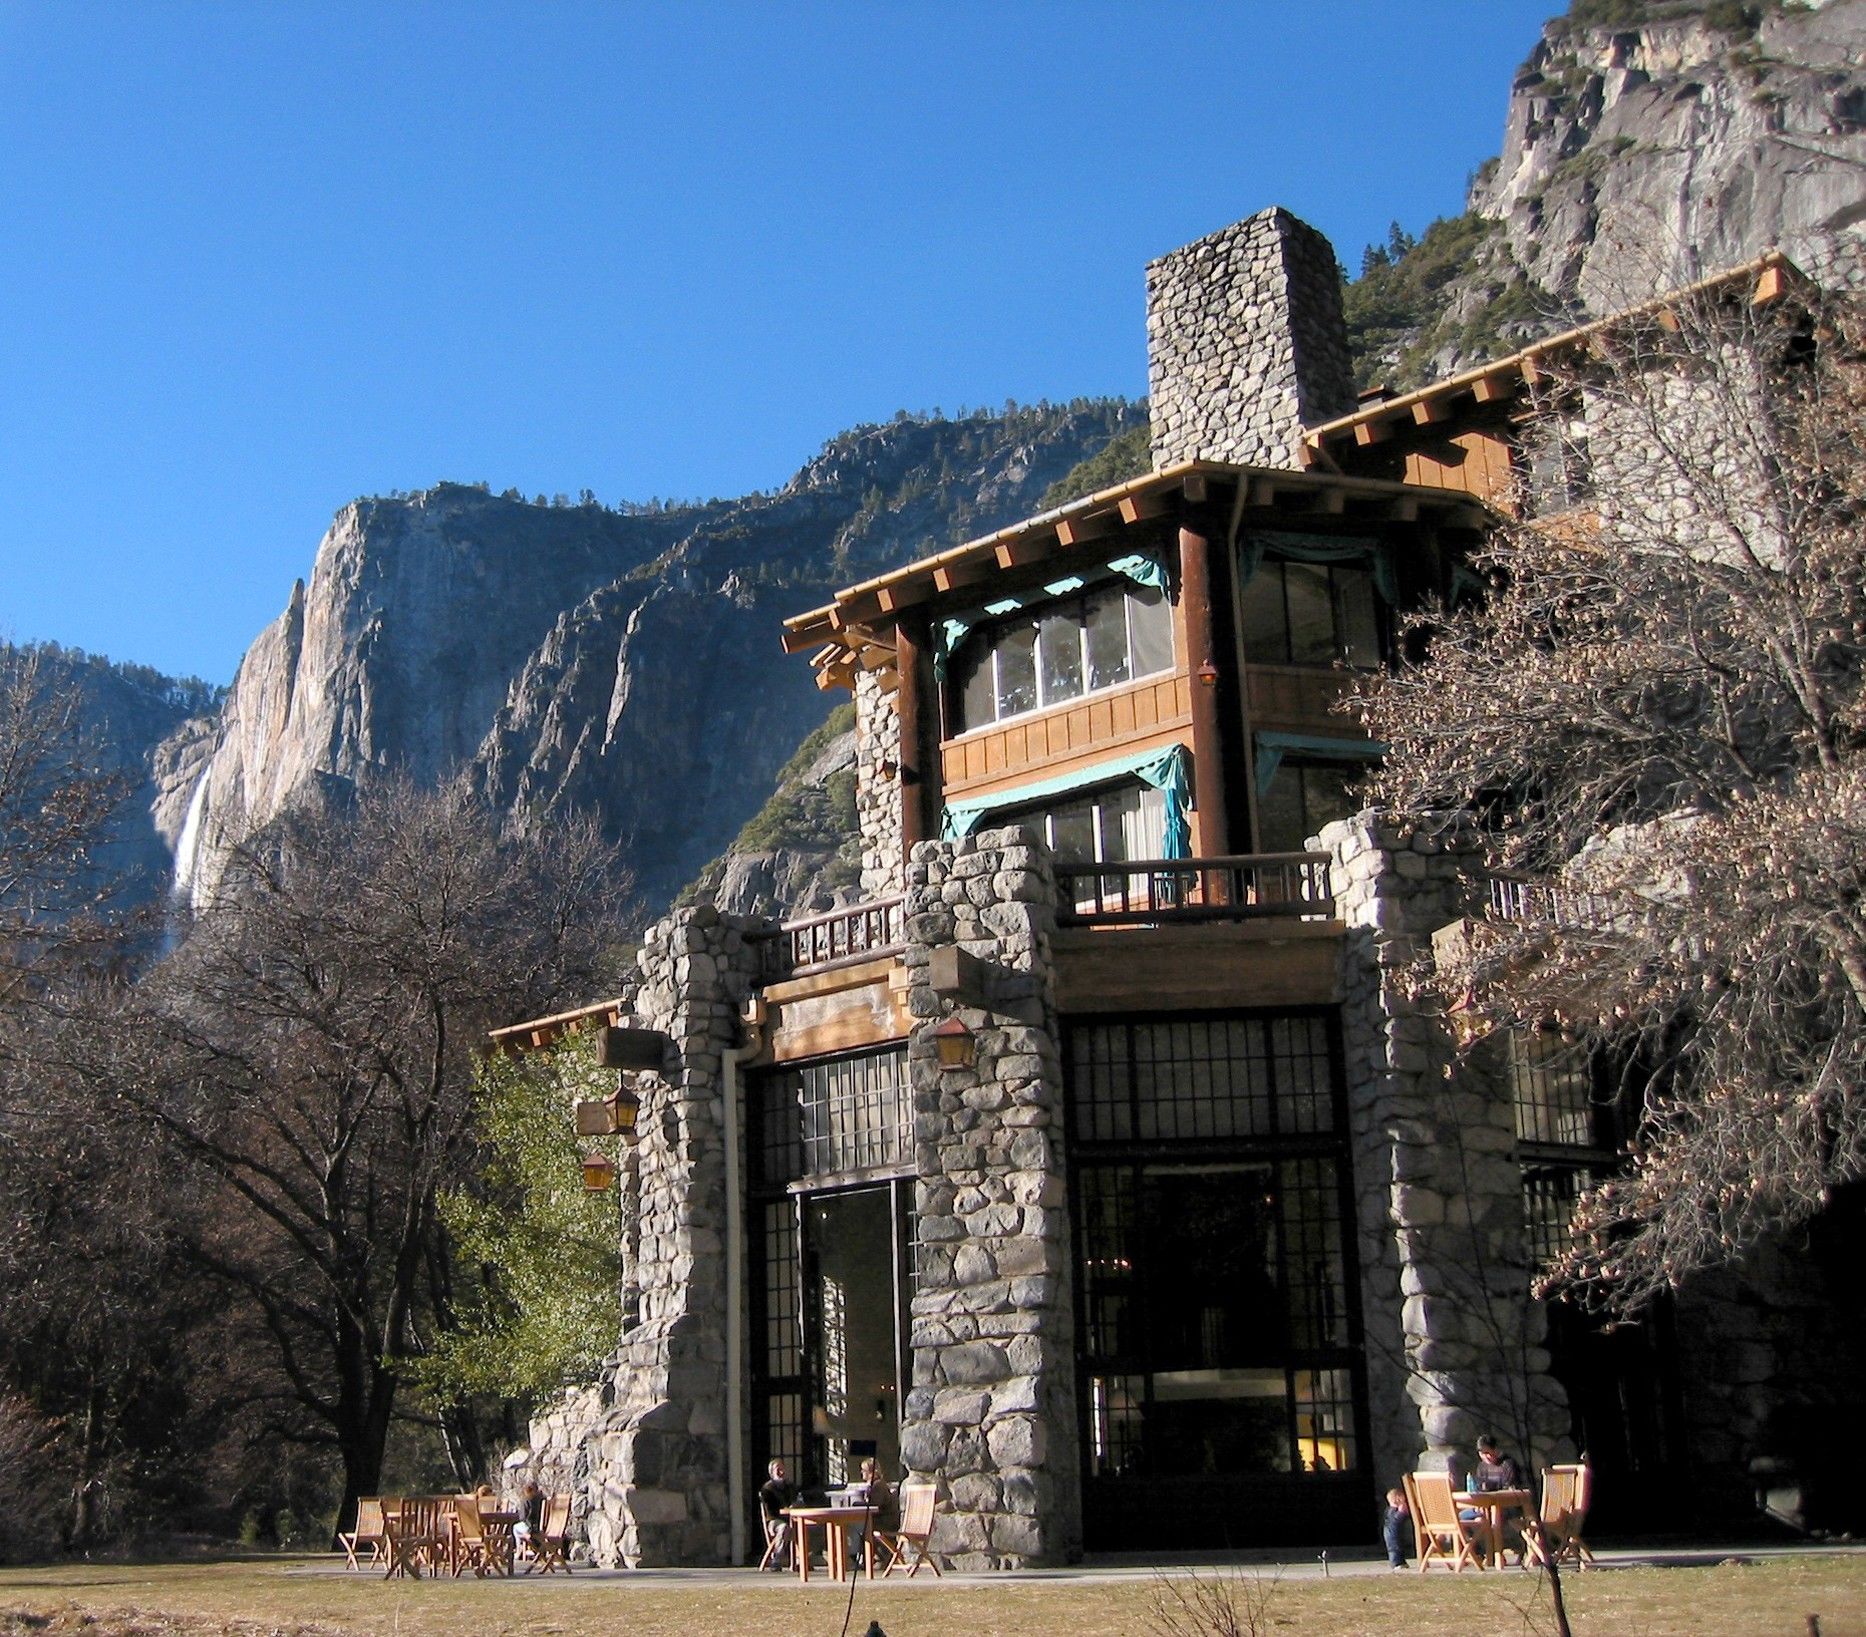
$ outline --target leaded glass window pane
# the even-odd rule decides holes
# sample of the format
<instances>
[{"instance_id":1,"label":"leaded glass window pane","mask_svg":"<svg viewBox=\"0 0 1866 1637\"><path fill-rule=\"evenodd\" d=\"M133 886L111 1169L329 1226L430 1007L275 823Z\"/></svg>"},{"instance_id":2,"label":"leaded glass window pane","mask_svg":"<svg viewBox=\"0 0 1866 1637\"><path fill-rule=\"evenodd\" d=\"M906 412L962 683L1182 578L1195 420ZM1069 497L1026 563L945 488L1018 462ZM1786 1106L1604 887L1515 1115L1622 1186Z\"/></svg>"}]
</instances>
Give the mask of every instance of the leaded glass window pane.
<instances>
[{"instance_id":1,"label":"leaded glass window pane","mask_svg":"<svg viewBox=\"0 0 1866 1637\"><path fill-rule=\"evenodd\" d=\"M1119 585L1106 589L1089 598L1086 607L1088 686L1095 689L1127 682L1135 672L1130 660L1127 620L1127 597Z\"/></svg>"},{"instance_id":2,"label":"leaded glass window pane","mask_svg":"<svg viewBox=\"0 0 1866 1637\"><path fill-rule=\"evenodd\" d=\"M1083 691L1082 629L1077 609L1066 607L1046 612L1038 624L1042 679L1042 701L1046 706L1078 697Z\"/></svg>"},{"instance_id":3,"label":"leaded glass window pane","mask_svg":"<svg viewBox=\"0 0 1866 1637\"><path fill-rule=\"evenodd\" d=\"M1125 598L1128 612L1132 660L1131 675L1142 677L1170 669L1174 661L1171 608L1163 592L1152 588L1132 586L1127 589Z\"/></svg>"}]
</instances>

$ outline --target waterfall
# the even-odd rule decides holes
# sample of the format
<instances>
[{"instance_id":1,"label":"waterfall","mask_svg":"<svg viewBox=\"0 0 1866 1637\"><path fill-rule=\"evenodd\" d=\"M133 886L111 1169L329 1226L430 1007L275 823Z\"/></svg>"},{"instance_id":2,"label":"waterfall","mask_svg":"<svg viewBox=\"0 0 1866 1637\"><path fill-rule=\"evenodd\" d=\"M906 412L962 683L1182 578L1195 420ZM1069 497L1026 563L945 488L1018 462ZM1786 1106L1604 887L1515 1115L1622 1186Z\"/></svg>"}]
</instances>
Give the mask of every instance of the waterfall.
<instances>
[{"instance_id":1,"label":"waterfall","mask_svg":"<svg viewBox=\"0 0 1866 1637\"><path fill-rule=\"evenodd\" d=\"M201 826L205 810L212 765L210 760L195 785L176 844L173 878L169 894L171 902L191 909L196 907L195 890Z\"/></svg>"}]
</instances>

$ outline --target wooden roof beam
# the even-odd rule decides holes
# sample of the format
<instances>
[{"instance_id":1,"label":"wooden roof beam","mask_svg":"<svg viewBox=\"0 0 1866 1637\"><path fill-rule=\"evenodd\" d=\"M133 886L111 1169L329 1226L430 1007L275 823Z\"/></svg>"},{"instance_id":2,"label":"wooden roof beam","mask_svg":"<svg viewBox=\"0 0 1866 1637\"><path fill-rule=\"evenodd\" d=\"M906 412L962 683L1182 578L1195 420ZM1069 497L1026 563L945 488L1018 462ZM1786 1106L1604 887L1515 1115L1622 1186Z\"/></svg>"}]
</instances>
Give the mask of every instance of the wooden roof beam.
<instances>
[{"instance_id":1,"label":"wooden roof beam","mask_svg":"<svg viewBox=\"0 0 1866 1637\"><path fill-rule=\"evenodd\" d=\"M785 626L781 635L782 645L786 654L795 654L822 643L825 637L831 634L825 623L813 620L809 625Z\"/></svg>"},{"instance_id":2,"label":"wooden roof beam","mask_svg":"<svg viewBox=\"0 0 1866 1637\"><path fill-rule=\"evenodd\" d=\"M1001 571L1021 568L1044 559L1052 554L1057 537L1034 529L1028 533L999 543L994 549L994 558Z\"/></svg>"},{"instance_id":3,"label":"wooden roof beam","mask_svg":"<svg viewBox=\"0 0 1866 1637\"><path fill-rule=\"evenodd\" d=\"M1478 403L1485 404L1501 401L1513 395L1521 381L1520 366L1501 368L1491 374L1483 376L1473 384L1473 395Z\"/></svg>"},{"instance_id":4,"label":"wooden roof beam","mask_svg":"<svg viewBox=\"0 0 1866 1637\"><path fill-rule=\"evenodd\" d=\"M1109 537L1118 532L1118 524L1112 514L1103 513L1092 516L1060 520L1056 526L1055 539L1060 547L1071 548ZM1123 500L1121 510L1125 514L1128 503Z\"/></svg>"},{"instance_id":5,"label":"wooden roof beam","mask_svg":"<svg viewBox=\"0 0 1866 1637\"><path fill-rule=\"evenodd\" d=\"M1430 426L1444 423L1451 418L1451 393L1442 396L1421 399L1413 404L1411 413L1416 426Z\"/></svg>"},{"instance_id":6,"label":"wooden roof beam","mask_svg":"<svg viewBox=\"0 0 1866 1637\"><path fill-rule=\"evenodd\" d=\"M1120 517L1124 523L1131 525L1164 515L1169 506L1168 498L1157 490L1123 498L1119 504Z\"/></svg>"},{"instance_id":7,"label":"wooden roof beam","mask_svg":"<svg viewBox=\"0 0 1866 1637\"><path fill-rule=\"evenodd\" d=\"M1359 423L1354 430L1355 441L1358 446L1365 447L1389 441L1392 435L1392 423L1386 420L1370 420Z\"/></svg>"},{"instance_id":8,"label":"wooden roof beam","mask_svg":"<svg viewBox=\"0 0 1866 1637\"><path fill-rule=\"evenodd\" d=\"M892 615L930 599L932 591L923 581L906 580L877 587L875 595L882 613Z\"/></svg>"},{"instance_id":9,"label":"wooden roof beam","mask_svg":"<svg viewBox=\"0 0 1866 1637\"><path fill-rule=\"evenodd\" d=\"M987 581L994 572L992 559L982 558L948 564L935 568L933 577L936 589L942 594Z\"/></svg>"}]
</instances>

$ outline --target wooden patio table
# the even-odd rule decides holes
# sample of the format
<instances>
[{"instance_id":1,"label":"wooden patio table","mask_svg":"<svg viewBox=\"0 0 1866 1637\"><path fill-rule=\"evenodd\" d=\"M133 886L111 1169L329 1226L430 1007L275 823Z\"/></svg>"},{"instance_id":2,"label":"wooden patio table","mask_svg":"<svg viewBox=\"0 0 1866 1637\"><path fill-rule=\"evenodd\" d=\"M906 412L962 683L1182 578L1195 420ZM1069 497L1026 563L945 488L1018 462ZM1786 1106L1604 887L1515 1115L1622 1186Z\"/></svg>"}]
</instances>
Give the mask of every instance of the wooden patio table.
<instances>
[{"instance_id":1,"label":"wooden patio table","mask_svg":"<svg viewBox=\"0 0 1866 1637\"><path fill-rule=\"evenodd\" d=\"M1491 1490L1454 1492L1453 1499L1460 1509L1474 1509L1479 1511L1480 1542L1485 1554L1483 1567L1501 1569L1505 1519L1511 1511L1526 1511L1533 1498L1528 1489L1510 1488Z\"/></svg>"},{"instance_id":2,"label":"wooden patio table","mask_svg":"<svg viewBox=\"0 0 1866 1637\"><path fill-rule=\"evenodd\" d=\"M817 1524L824 1527L827 1571L831 1579L839 1581L848 1578L846 1527L852 1524L863 1525L863 1553L866 1578L874 1579L874 1533L868 1526L878 1509L870 1505L831 1504L818 1506L794 1506L783 1510L794 1526L792 1548L800 1579L807 1583L810 1577L810 1528Z\"/></svg>"}]
</instances>

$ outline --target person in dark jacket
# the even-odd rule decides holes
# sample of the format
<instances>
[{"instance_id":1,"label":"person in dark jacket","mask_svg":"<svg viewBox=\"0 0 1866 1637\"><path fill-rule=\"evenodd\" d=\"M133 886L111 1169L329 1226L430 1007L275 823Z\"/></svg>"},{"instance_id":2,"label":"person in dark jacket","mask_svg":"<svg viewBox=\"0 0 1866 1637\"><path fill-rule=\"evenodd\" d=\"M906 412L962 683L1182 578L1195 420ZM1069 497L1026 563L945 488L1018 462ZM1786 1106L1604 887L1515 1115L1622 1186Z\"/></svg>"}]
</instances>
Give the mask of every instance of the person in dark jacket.
<instances>
[{"instance_id":1,"label":"person in dark jacket","mask_svg":"<svg viewBox=\"0 0 1866 1637\"><path fill-rule=\"evenodd\" d=\"M767 1565L778 1572L791 1568L792 1524L784 1510L797 1502L798 1488L789 1480L785 1462L780 1457L769 1461L766 1482L760 1486L758 1493L767 1544L772 1547Z\"/></svg>"}]
</instances>

